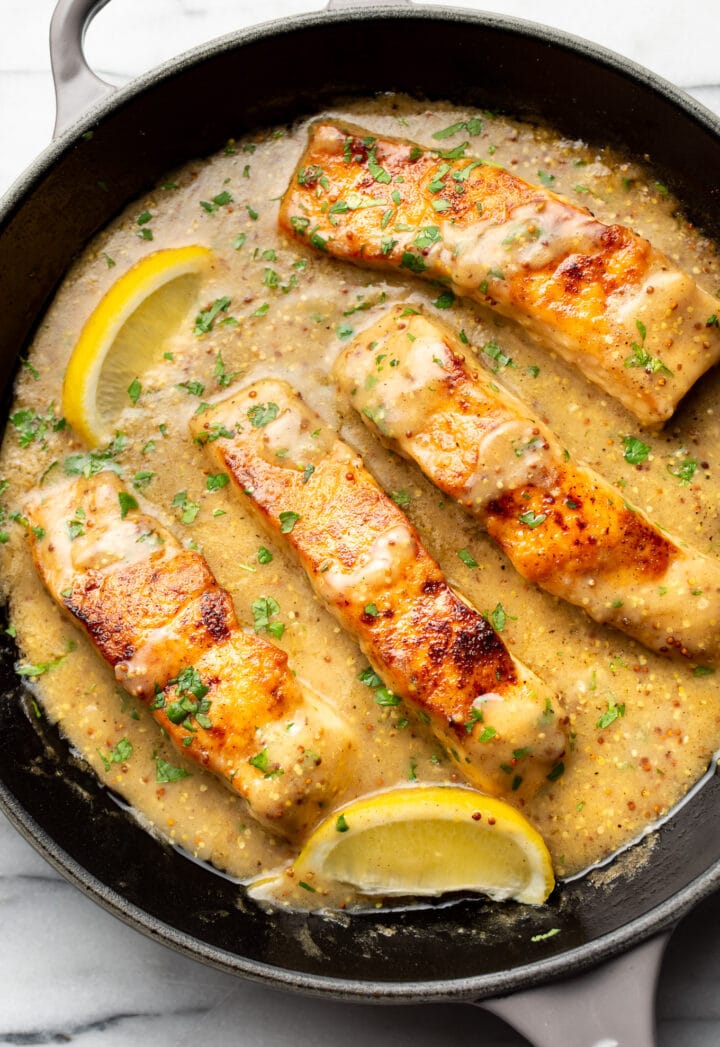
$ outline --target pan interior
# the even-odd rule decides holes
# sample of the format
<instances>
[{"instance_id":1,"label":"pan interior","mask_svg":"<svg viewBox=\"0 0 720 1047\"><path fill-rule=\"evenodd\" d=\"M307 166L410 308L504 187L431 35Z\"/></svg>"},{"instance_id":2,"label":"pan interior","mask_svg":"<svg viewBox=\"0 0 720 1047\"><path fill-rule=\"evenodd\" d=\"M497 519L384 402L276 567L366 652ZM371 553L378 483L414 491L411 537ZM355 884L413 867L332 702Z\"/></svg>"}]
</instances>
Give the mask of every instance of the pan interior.
<instances>
[{"instance_id":1,"label":"pan interior","mask_svg":"<svg viewBox=\"0 0 720 1047\"><path fill-rule=\"evenodd\" d=\"M673 102L657 86L579 46L562 46L547 33L518 30L512 23L464 14L418 10L404 15L384 11L340 18L310 17L273 31L260 29L208 47L125 90L43 156L0 218L0 280L9 308L0 332L0 364L7 405L18 358L69 263L94 232L170 167L194 155L202 156L253 127L292 120L342 95L394 90L542 119L569 134L644 152L710 235L720 235L719 185L708 189L703 176L720 162L720 140L709 124ZM0 647L0 730L0 797L11 817L42 851L101 902L150 933L223 967L327 992L363 983L356 994L489 995L505 985L509 971L529 969L570 953L582 963L599 954L593 942L609 952L631 940L627 925L638 920L639 934L651 931L653 911L665 918L719 881L720 828L714 818L720 785L714 774L655 835L647 862L621 859L603 874L563 885L544 908L498 905L462 898L424 907L328 916L263 911L247 900L237 885L154 839L93 779L54 730L34 717L29 695L14 669L18 654L5 634ZM371 83L362 64L351 60L359 52L373 54ZM432 61L397 61L409 52L432 55Z\"/></svg>"}]
</instances>

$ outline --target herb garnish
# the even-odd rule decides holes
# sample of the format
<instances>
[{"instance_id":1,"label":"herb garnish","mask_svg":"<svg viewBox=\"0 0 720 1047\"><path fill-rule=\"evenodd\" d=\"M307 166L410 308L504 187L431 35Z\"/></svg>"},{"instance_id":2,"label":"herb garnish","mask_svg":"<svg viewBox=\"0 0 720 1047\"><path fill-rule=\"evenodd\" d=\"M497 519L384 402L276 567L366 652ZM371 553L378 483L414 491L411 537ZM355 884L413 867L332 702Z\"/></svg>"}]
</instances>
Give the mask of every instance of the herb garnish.
<instances>
[{"instance_id":1,"label":"herb garnish","mask_svg":"<svg viewBox=\"0 0 720 1047\"><path fill-rule=\"evenodd\" d=\"M279 406L273 402L269 402L265 404L257 404L248 409L247 415L253 427L258 428L264 427L277 418L279 413Z\"/></svg>"},{"instance_id":2,"label":"herb garnish","mask_svg":"<svg viewBox=\"0 0 720 1047\"><path fill-rule=\"evenodd\" d=\"M220 312L226 312L231 302L230 296L222 296L214 301L212 305L199 313L195 318L193 332L197 337L210 332L213 328L214 323Z\"/></svg>"},{"instance_id":3,"label":"herb garnish","mask_svg":"<svg viewBox=\"0 0 720 1047\"><path fill-rule=\"evenodd\" d=\"M273 597L261 597L252 603L251 607L255 632L261 632L266 631L276 639L280 639L284 633L285 627L283 623L275 621L271 621L272 617L279 613L280 609L279 605Z\"/></svg>"}]
</instances>

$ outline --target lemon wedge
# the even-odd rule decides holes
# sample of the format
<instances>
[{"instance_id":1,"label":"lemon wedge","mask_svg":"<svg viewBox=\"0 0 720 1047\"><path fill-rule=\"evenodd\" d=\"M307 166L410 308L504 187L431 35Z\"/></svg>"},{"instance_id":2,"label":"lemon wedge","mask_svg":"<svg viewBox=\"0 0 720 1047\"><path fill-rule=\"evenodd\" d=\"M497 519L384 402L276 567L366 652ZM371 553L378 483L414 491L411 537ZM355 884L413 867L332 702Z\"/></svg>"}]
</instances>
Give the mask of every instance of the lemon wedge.
<instances>
[{"instance_id":1,"label":"lemon wedge","mask_svg":"<svg viewBox=\"0 0 720 1047\"><path fill-rule=\"evenodd\" d=\"M447 892L466 891L481 893L495 900L511 899L535 905L545 901L555 885L550 855L541 836L517 810L505 802L462 787L428 786L398 789L360 799L334 813L314 831L290 871L291 880L316 892L333 883L352 885L363 894L391 896L438 896ZM287 871L273 882L258 882L256 896L271 896L283 880L287 887Z\"/></svg>"},{"instance_id":2,"label":"lemon wedge","mask_svg":"<svg viewBox=\"0 0 720 1047\"><path fill-rule=\"evenodd\" d=\"M74 348L64 376L62 403L64 416L75 432L92 447L112 439L118 414L128 403L128 388L135 379L162 357L162 344L181 322L195 296L197 279L211 261L212 252L204 246L191 246L158 250L146 256L116 280L95 308L85 324Z\"/></svg>"}]
</instances>

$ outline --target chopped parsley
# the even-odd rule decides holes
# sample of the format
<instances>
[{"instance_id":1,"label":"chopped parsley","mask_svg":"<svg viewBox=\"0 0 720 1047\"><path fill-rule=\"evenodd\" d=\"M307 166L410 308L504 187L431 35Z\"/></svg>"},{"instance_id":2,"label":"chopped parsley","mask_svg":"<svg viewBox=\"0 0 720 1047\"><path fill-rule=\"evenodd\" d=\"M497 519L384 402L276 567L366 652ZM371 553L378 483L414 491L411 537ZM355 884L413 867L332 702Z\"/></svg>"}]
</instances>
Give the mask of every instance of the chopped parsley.
<instances>
[{"instance_id":1,"label":"chopped parsley","mask_svg":"<svg viewBox=\"0 0 720 1047\"><path fill-rule=\"evenodd\" d=\"M50 431L57 432L63 430L67 424L64 418L56 416L51 402L45 415L40 415L27 408L18 410L11 415L9 420L17 432L20 446L24 448L33 443L38 441L43 449L46 445L45 437Z\"/></svg>"},{"instance_id":2,"label":"chopped parsley","mask_svg":"<svg viewBox=\"0 0 720 1047\"><path fill-rule=\"evenodd\" d=\"M282 534L287 534L291 533L296 524L301 517L297 512L291 511L284 511L279 514L280 526L280 530Z\"/></svg>"},{"instance_id":3,"label":"chopped parsley","mask_svg":"<svg viewBox=\"0 0 720 1047\"><path fill-rule=\"evenodd\" d=\"M683 486L687 486L692 480L699 465L699 461L694 458L688 458L677 465L668 462L667 468L668 472L679 480Z\"/></svg>"},{"instance_id":4,"label":"chopped parsley","mask_svg":"<svg viewBox=\"0 0 720 1047\"><path fill-rule=\"evenodd\" d=\"M436 308L444 310L451 308L455 301L455 296L453 292L448 289L440 294L436 300L432 303Z\"/></svg>"},{"instance_id":5,"label":"chopped parsley","mask_svg":"<svg viewBox=\"0 0 720 1047\"><path fill-rule=\"evenodd\" d=\"M460 549L457 554L460 560L469 568L477 568L479 565L477 561L471 555L467 548Z\"/></svg>"},{"instance_id":6,"label":"chopped parsley","mask_svg":"<svg viewBox=\"0 0 720 1047\"><path fill-rule=\"evenodd\" d=\"M222 296L214 301L212 305L201 311L195 318L193 332L197 337L210 332L213 328L214 322L221 312L226 312L231 302L230 296Z\"/></svg>"},{"instance_id":7,"label":"chopped parsley","mask_svg":"<svg viewBox=\"0 0 720 1047\"><path fill-rule=\"evenodd\" d=\"M173 765L166 761L160 758L156 758L156 782L162 784L175 782L185 778L191 776L191 773L184 769Z\"/></svg>"},{"instance_id":8,"label":"chopped parsley","mask_svg":"<svg viewBox=\"0 0 720 1047\"><path fill-rule=\"evenodd\" d=\"M641 440L632 436L623 436L624 452L623 456L626 462L636 465L646 461L650 453L651 448Z\"/></svg>"},{"instance_id":9,"label":"chopped parsley","mask_svg":"<svg viewBox=\"0 0 720 1047\"><path fill-rule=\"evenodd\" d=\"M213 376L220 388L227 388L235 378L239 376L242 372L238 371L230 373L227 372L221 352L219 351L216 358L213 372Z\"/></svg>"},{"instance_id":10,"label":"chopped parsley","mask_svg":"<svg viewBox=\"0 0 720 1047\"><path fill-rule=\"evenodd\" d=\"M200 504L192 501L188 498L186 489L179 492L174 496L171 504L173 508L179 508L181 511L181 522L187 525L193 524L200 510Z\"/></svg>"},{"instance_id":11,"label":"chopped parsley","mask_svg":"<svg viewBox=\"0 0 720 1047\"><path fill-rule=\"evenodd\" d=\"M271 619L280 612L279 604L273 597L261 597L252 603L251 607L255 632L259 633L266 631L276 639L281 639L285 628L283 623Z\"/></svg>"},{"instance_id":12,"label":"chopped parsley","mask_svg":"<svg viewBox=\"0 0 720 1047\"><path fill-rule=\"evenodd\" d=\"M138 503L134 496L124 491L120 491L118 494L118 500L120 509L121 519L125 519L129 511L138 509Z\"/></svg>"},{"instance_id":13,"label":"chopped parsley","mask_svg":"<svg viewBox=\"0 0 720 1047\"><path fill-rule=\"evenodd\" d=\"M123 764L131 757L133 750L132 743L124 736L118 743L109 750L107 757L99 750L97 750L99 756L103 763L105 770L109 771L112 763Z\"/></svg>"},{"instance_id":14,"label":"chopped parsley","mask_svg":"<svg viewBox=\"0 0 720 1047\"><path fill-rule=\"evenodd\" d=\"M66 652L46 662L34 664L29 663L19 666L16 671L18 675L28 678L36 678L45 674L60 665L65 659L76 647L72 641L68 643Z\"/></svg>"},{"instance_id":15,"label":"chopped parsley","mask_svg":"<svg viewBox=\"0 0 720 1047\"><path fill-rule=\"evenodd\" d=\"M528 510L518 516L518 520L532 529L537 528L545 522L547 518L547 514L541 513L536 515L533 510Z\"/></svg>"},{"instance_id":16,"label":"chopped parsley","mask_svg":"<svg viewBox=\"0 0 720 1047\"><path fill-rule=\"evenodd\" d=\"M607 706L607 710L601 715L596 724L596 728L603 730L607 728L619 718L625 716L626 708L625 704L616 704L613 699L608 699Z\"/></svg>"},{"instance_id":17,"label":"chopped parsley","mask_svg":"<svg viewBox=\"0 0 720 1047\"><path fill-rule=\"evenodd\" d=\"M399 268L404 268L416 274L424 272L428 267L424 260L421 256L409 251L403 251Z\"/></svg>"},{"instance_id":18,"label":"chopped parsley","mask_svg":"<svg viewBox=\"0 0 720 1047\"><path fill-rule=\"evenodd\" d=\"M497 373L501 367L516 367L511 357L504 353L500 347L494 340L489 340L482 348L482 353L492 361L492 372Z\"/></svg>"},{"instance_id":19,"label":"chopped parsley","mask_svg":"<svg viewBox=\"0 0 720 1047\"><path fill-rule=\"evenodd\" d=\"M269 402L265 404L257 404L248 409L247 415L253 427L258 428L264 427L277 418L279 411L278 405L273 402Z\"/></svg>"},{"instance_id":20,"label":"chopped parsley","mask_svg":"<svg viewBox=\"0 0 720 1047\"><path fill-rule=\"evenodd\" d=\"M508 614L501 603L499 601L494 610L487 616L496 632L500 633L505 629L508 620L517 620L514 616Z\"/></svg>"},{"instance_id":21,"label":"chopped parsley","mask_svg":"<svg viewBox=\"0 0 720 1047\"><path fill-rule=\"evenodd\" d=\"M650 354L645 346L647 331L645 326L640 320L636 319L636 326L641 338L641 343L632 342L631 346L632 352L624 361L624 368L641 368L648 374L662 373L669 376L673 373L664 363L661 358Z\"/></svg>"},{"instance_id":22,"label":"chopped parsley","mask_svg":"<svg viewBox=\"0 0 720 1047\"><path fill-rule=\"evenodd\" d=\"M229 484L229 475L224 472L216 474L208 474L206 481L206 487L208 491L214 492L223 488Z\"/></svg>"},{"instance_id":23,"label":"chopped parsley","mask_svg":"<svg viewBox=\"0 0 720 1047\"><path fill-rule=\"evenodd\" d=\"M400 490L395 492L391 493L391 500L397 505L402 508L407 508L412 502L411 496L406 490Z\"/></svg>"},{"instance_id":24,"label":"chopped parsley","mask_svg":"<svg viewBox=\"0 0 720 1047\"><path fill-rule=\"evenodd\" d=\"M470 118L469 120L457 122L437 132L433 133L432 137L436 140L443 140L456 134L462 132L475 136L481 134L483 127L483 121L479 118Z\"/></svg>"}]
</instances>

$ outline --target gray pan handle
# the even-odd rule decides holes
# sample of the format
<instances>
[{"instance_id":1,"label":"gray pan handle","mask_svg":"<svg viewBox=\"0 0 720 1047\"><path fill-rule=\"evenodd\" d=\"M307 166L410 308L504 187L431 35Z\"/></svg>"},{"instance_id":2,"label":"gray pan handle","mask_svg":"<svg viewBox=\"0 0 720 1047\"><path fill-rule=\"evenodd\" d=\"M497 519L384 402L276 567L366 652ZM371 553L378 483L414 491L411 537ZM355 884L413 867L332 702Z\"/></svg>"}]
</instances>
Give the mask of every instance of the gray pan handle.
<instances>
[{"instance_id":1,"label":"gray pan handle","mask_svg":"<svg viewBox=\"0 0 720 1047\"><path fill-rule=\"evenodd\" d=\"M662 959L671 932L667 931L621 955L573 978L519 992L509 996L481 1002L480 1006L498 1015L530 1040L535 1047L656 1047L654 1010L655 992Z\"/></svg>"},{"instance_id":2,"label":"gray pan handle","mask_svg":"<svg viewBox=\"0 0 720 1047\"><path fill-rule=\"evenodd\" d=\"M95 15L104 7L108 0L58 0L51 22L50 31L50 54L56 98L56 117L53 138L57 138L66 128L77 120L87 108L116 89L95 75L87 64L83 50L83 43L86 30Z\"/></svg>"},{"instance_id":3,"label":"gray pan handle","mask_svg":"<svg viewBox=\"0 0 720 1047\"><path fill-rule=\"evenodd\" d=\"M97 76L88 66L83 50L83 41L88 25L97 14L110 0L58 0L51 22L50 33L50 48L52 71L56 97L56 117L53 138L57 138L94 103L111 93L115 88ZM408 7L414 0L328 0L327 11L341 11L353 8L384 6Z\"/></svg>"}]
</instances>

